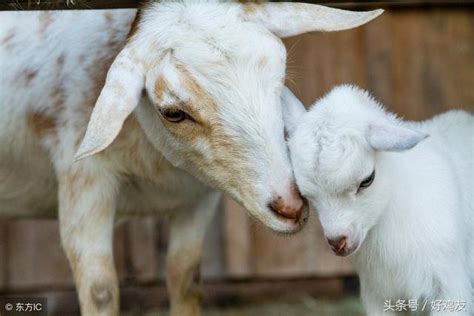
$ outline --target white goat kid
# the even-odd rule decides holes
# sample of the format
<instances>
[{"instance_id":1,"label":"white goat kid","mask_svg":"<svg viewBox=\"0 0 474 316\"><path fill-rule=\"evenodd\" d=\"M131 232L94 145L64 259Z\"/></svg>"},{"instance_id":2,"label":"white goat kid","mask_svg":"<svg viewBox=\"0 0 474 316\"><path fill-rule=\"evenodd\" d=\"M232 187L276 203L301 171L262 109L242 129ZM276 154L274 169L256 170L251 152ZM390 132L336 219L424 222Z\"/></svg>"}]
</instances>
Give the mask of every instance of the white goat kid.
<instances>
[{"instance_id":1,"label":"white goat kid","mask_svg":"<svg viewBox=\"0 0 474 316\"><path fill-rule=\"evenodd\" d=\"M115 315L119 312L118 284L112 256L112 239L115 214L167 214L172 219L167 271L167 282L173 315L196 315L199 310L199 302L192 273L198 268L205 229L218 203L219 195L213 189L224 191L244 206L250 214L275 231L285 233L297 232L305 222L307 210L296 189L285 142L280 97L284 81L286 52L278 36L291 36L310 31L334 31L356 27L378 16L382 11L351 12L304 4L250 4L206 2L172 2L150 3L138 16L136 10L1 13L0 42L1 77L0 83L0 201L2 217L52 216L59 210L61 240L74 274L83 315Z\"/></svg>"},{"instance_id":2,"label":"white goat kid","mask_svg":"<svg viewBox=\"0 0 474 316\"><path fill-rule=\"evenodd\" d=\"M284 114L290 134L289 146L296 179L303 196L307 197L319 216L325 235L335 254L342 256L353 254L354 263L360 277L362 299L370 316L390 314L390 310L384 312L384 304L390 299L393 305L399 300L418 300L420 311L425 301L429 303L425 310L431 310L431 301L435 301L432 313L438 315L469 315L473 314L474 258L473 240L474 236L474 116L464 111L450 111L423 122L405 122L386 112L368 93L351 86L339 86L314 104L308 113L288 89L284 93L285 102L291 105ZM455 313L444 310L437 311L435 300L459 301L466 304L465 310Z\"/></svg>"}]
</instances>

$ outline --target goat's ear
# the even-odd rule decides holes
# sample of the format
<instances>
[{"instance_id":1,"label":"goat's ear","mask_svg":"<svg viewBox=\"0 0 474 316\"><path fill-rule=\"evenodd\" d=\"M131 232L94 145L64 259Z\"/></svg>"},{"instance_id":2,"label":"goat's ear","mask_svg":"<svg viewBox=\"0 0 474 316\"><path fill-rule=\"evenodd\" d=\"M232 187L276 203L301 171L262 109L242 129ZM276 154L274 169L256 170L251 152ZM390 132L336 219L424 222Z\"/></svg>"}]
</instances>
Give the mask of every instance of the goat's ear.
<instances>
[{"instance_id":1,"label":"goat's ear","mask_svg":"<svg viewBox=\"0 0 474 316\"><path fill-rule=\"evenodd\" d=\"M291 135L296 127L299 118L306 113L306 109L299 99L294 95L290 89L285 86L283 89L281 97L282 106L284 122L285 122L285 126L289 134Z\"/></svg>"},{"instance_id":2,"label":"goat's ear","mask_svg":"<svg viewBox=\"0 0 474 316\"><path fill-rule=\"evenodd\" d=\"M125 120L137 106L144 86L144 72L141 65L131 57L130 49L126 47L118 55L111 66L108 72L105 84L96 103L87 127L86 133L78 150L75 156L75 161L97 153L103 150L110 145L119 133Z\"/></svg>"},{"instance_id":3,"label":"goat's ear","mask_svg":"<svg viewBox=\"0 0 474 316\"><path fill-rule=\"evenodd\" d=\"M391 124L369 124L367 131L366 138L371 147L376 150L385 151L402 151L410 149L417 145L421 141L429 136L429 135L423 132Z\"/></svg>"},{"instance_id":4,"label":"goat's ear","mask_svg":"<svg viewBox=\"0 0 474 316\"><path fill-rule=\"evenodd\" d=\"M260 4L248 3L242 5L244 19L259 22L276 35L280 37L288 37L315 31L337 31L355 28L368 22L382 14L384 10L380 9L371 11L361 12L350 11L326 7L325 6L303 3L266 3Z\"/></svg>"}]
</instances>

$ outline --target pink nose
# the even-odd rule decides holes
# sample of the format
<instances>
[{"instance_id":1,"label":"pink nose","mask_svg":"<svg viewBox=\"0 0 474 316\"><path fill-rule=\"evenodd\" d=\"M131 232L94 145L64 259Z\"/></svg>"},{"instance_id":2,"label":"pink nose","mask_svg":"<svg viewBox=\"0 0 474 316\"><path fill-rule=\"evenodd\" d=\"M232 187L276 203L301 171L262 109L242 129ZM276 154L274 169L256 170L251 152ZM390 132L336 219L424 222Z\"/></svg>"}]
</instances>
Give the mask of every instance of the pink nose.
<instances>
[{"instance_id":1,"label":"pink nose","mask_svg":"<svg viewBox=\"0 0 474 316\"><path fill-rule=\"evenodd\" d=\"M347 245L347 237L345 236L339 236L333 239L327 239L327 240L330 245L332 249L336 254L340 254L344 253L346 245Z\"/></svg>"},{"instance_id":2,"label":"pink nose","mask_svg":"<svg viewBox=\"0 0 474 316\"><path fill-rule=\"evenodd\" d=\"M276 195L273 199L267 206L275 213L283 217L291 219L299 219L305 206L305 203L303 199L296 188L293 184L289 193L286 197L280 195Z\"/></svg>"}]
</instances>

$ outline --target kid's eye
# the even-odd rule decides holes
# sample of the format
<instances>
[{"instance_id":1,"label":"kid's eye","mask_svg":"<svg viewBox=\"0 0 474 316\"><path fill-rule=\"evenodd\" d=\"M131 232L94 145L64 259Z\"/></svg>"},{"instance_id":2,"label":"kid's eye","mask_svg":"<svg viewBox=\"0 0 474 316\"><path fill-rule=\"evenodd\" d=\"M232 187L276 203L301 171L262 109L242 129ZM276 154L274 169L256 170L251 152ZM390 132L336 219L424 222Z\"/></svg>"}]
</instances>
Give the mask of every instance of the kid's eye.
<instances>
[{"instance_id":1,"label":"kid's eye","mask_svg":"<svg viewBox=\"0 0 474 316\"><path fill-rule=\"evenodd\" d=\"M362 189L369 187L373 182L375 177L375 169L370 175L361 182L357 191L358 192Z\"/></svg>"}]
</instances>

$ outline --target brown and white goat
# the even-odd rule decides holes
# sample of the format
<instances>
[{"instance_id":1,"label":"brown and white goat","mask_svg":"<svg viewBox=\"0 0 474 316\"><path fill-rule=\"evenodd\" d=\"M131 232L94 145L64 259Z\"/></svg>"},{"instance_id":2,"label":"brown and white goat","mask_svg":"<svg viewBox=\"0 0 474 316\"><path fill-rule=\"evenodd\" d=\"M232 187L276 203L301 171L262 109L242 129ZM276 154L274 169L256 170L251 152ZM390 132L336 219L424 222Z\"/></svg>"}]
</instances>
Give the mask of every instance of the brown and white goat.
<instances>
[{"instance_id":1,"label":"brown and white goat","mask_svg":"<svg viewBox=\"0 0 474 316\"><path fill-rule=\"evenodd\" d=\"M116 215L147 214L163 214L170 217L171 226L167 276L172 315L195 315L199 313L199 301L192 274L199 266L204 233L220 199L216 190L227 193L244 206L251 215L276 232L293 233L301 228L307 216L307 208L296 189L285 143L280 94L284 84L286 53L280 38L311 31L333 31L351 28L365 23L379 15L381 11L351 12L306 4L249 4L208 2L165 2L148 4L132 27L137 10L0 13L0 74L0 213L2 217L53 216L58 212L62 244L73 271L83 315L115 315L119 313L118 284L112 253L113 222Z\"/></svg>"}]
</instances>

